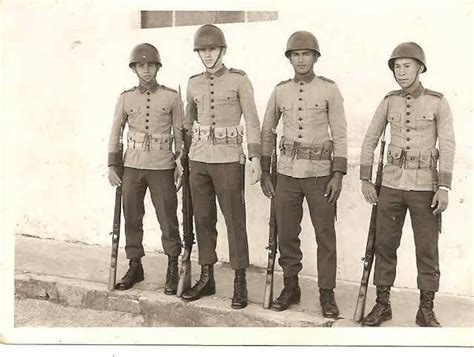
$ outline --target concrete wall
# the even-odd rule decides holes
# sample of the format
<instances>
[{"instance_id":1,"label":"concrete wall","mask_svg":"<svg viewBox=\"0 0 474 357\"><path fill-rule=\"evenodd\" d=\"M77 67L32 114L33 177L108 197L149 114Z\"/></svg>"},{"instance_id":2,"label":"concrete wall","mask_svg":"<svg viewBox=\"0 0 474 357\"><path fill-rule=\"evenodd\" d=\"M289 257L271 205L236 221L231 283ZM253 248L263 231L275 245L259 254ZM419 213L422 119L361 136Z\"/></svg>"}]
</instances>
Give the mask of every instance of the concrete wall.
<instances>
[{"instance_id":1,"label":"concrete wall","mask_svg":"<svg viewBox=\"0 0 474 357\"><path fill-rule=\"evenodd\" d=\"M26 5L3 3L3 81L4 157L11 160L4 166L12 176L14 199L7 208L14 211L16 232L57 239L104 245L110 244L114 192L107 180L107 141L115 102L118 95L135 84L134 74L127 68L129 52L136 43L152 42L162 53L163 67L158 76L158 81L174 88L180 84L184 94L188 76L202 71L201 63L191 49L196 26L140 30L140 10L154 10L157 6L117 6L91 2L79 4L65 1L52 5L45 2ZM420 43L427 53L428 71L421 79L425 87L443 92L449 100L454 114L458 148L449 209L444 216L444 231L440 239L441 292L472 295L472 96L472 8L458 1L444 2L359 2L319 2L308 7L309 2L299 2L286 6L281 2L267 2L260 10L279 10L278 22L222 24L229 46L225 61L228 66L246 70L254 85L257 107L262 117L270 93L275 84L292 76L292 69L283 54L288 36L298 29L314 31L320 42L322 56L315 71L336 81L344 95L350 142L349 170L338 206L338 279L357 282L360 278L362 256L365 246L370 207L363 201L358 180L359 147L366 128L377 105L387 91L398 88L385 64L393 47L400 42L412 40ZM266 265L269 201L261 194L259 186L247 185L247 212L252 265ZM416 270L412 231L407 220L399 256L397 286L416 288ZM307 213L303 219L302 246L304 253L304 274L316 275L316 247L313 230ZM148 196L145 224L145 246L151 250L161 250L160 231ZM218 256L226 262L228 251L223 218L219 217Z\"/></svg>"}]
</instances>

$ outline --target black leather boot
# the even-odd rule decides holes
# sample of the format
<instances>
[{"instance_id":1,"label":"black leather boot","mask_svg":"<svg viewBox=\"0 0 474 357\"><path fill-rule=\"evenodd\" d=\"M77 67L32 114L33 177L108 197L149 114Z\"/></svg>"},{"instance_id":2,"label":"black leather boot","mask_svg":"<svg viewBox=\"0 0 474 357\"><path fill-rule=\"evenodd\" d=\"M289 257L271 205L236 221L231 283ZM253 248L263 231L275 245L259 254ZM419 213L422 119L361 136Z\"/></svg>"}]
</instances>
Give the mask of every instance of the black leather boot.
<instances>
[{"instance_id":1,"label":"black leather boot","mask_svg":"<svg viewBox=\"0 0 474 357\"><path fill-rule=\"evenodd\" d=\"M301 298L301 291L298 282L298 276L294 276L290 277L284 277L284 287L280 294L280 296L271 303L271 309L275 311L283 311L288 309L290 305L299 303Z\"/></svg>"},{"instance_id":2,"label":"black leather boot","mask_svg":"<svg viewBox=\"0 0 474 357\"><path fill-rule=\"evenodd\" d=\"M199 280L195 284L192 288L186 291L181 295L184 300L192 301L200 299L201 297L215 294L215 283L214 276L213 265L201 265L201 275Z\"/></svg>"},{"instance_id":3,"label":"black leather boot","mask_svg":"<svg viewBox=\"0 0 474 357\"><path fill-rule=\"evenodd\" d=\"M319 298L322 309L323 316L327 318L337 318L339 315L339 310L335 300L335 297L333 289L324 289L320 288L319 291L320 293Z\"/></svg>"},{"instance_id":4,"label":"black leather boot","mask_svg":"<svg viewBox=\"0 0 474 357\"><path fill-rule=\"evenodd\" d=\"M143 267L141 263L141 258L131 258L129 262L129 268L128 270L119 283L116 284L116 290L127 290L133 287L135 284L144 280L144 272Z\"/></svg>"},{"instance_id":5,"label":"black leather boot","mask_svg":"<svg viewBox=\"0 0 474 357\"><path fill-rule=\"evenodd\" d=\"M175 295L176 293L179 279L178 270L178 256L174 257L170 256L168 256L168 263L164 293L167 295Z\"/></svg>"},{"instance_id":6,"label":"black leather boot","mask_svg":"<svg viewBox=\"0 0 474 357\"><path fill-rule=\"evenodd\" d=\"M377 286L377 293L376 304L371 311L362 321L362 326L380 326L383 322L391 319L392 315L390 299L390 286Z\"/></svg>"},{"instance_id":7,"label":"black leather boot","mask_svg":"<svg viewBox=\"0 0 474 357\"><path fill-rule=\"evenodd\" d=\"M235 270L234 286L234 290L233 295L231 307L234 309L241 309L246 307L248 303L248 294L246 280L246 269L241 269L239 270Z\"/></svg>"},{"instance_id":8,"label":"black leather boot","mask_svg":"<svg viewBox=\"0 0 474 357\"><path fill-rule=\"evenodd\" d=\"M434 306L434 302L435 292L420 290L420 303L418 311L416 317L416 324L421 327L441 327L441 325L438 321L433 310Z\"/></svg>"}]
</instances>

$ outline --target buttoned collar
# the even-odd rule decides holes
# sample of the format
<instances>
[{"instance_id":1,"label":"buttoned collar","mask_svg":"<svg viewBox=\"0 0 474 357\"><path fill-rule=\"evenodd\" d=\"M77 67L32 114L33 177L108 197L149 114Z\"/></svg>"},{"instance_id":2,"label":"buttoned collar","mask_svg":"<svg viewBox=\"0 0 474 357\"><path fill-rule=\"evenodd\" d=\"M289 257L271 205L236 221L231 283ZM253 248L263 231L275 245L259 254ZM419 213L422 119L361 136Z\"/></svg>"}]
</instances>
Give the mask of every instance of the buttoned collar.
<instances>
[{"instance_id":1,"label":"buttoned collar","mask_svg":"<svg viewBox=\"0 0 474 357\"><path fill-rule=\"evenodd\" d=\"M296 82L301 81L307 82L305 83L309 83L315 78L315 74L312 70L311 72L302 75L298 74L295 74L294 79L292 79Z\"/></svg>"},{"instance_id":2,"label":"buttoned collar","mask_svg":"<svg viewBox=\"0 0 474 357\"><path fill-rule=\"evenodd\" d=\"M159 84L157 82L155 78L151 83L146 86L140 81L138 88L139 92L142 94L147 90L153 93L159 88Z\"/></svg>"},{"instance_id":3,"label":"buttoned collar","mask_svg":"<svg viewBox=\"0 0 474 357\"><path fill-rule=\"evenodd\" d=\"M206 77L209 78L212 76L216 77L220 77L221 76L227 71L227 67L225 65L221 65L223 66L217 71L213 73L210 72L206 70L205 73Z\"/></svg>"},{"instance_id":4,"label":"buttoned collar","mask_svg":"<svg viewBox=\"0 0 474 357\"><path fill-rule=\"evenodd\" d=\"M420 81L420 83L417 87L407 91L408 90L402 89L401 95L404 96L410 95L416 99L422 94L423 94L424 90L425 90L423 86Z\"/></svg>"}]
</instances>

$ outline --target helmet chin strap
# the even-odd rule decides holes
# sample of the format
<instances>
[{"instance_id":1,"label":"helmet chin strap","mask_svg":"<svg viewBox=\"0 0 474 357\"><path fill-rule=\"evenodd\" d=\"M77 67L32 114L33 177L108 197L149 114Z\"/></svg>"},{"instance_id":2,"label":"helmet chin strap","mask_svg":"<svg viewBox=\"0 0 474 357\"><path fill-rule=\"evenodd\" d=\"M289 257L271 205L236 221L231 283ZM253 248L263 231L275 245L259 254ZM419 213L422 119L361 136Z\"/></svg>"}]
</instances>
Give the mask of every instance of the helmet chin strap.
<instances>
[{"instance_id":1,"label":"helmet chin strap","mask_svg":"<svg viewBox=\"0 0 474 357\"><path fill-rule=\"evenodd\" d=\"M206 68L207 69L213 69L216 65L222 56L223 48L224 47L220 47L219 55L218 56L216 60L212 66L208 67L205 63L201 55L199 53L200 58L202 62Z\"/></svg>"}]
</instances>

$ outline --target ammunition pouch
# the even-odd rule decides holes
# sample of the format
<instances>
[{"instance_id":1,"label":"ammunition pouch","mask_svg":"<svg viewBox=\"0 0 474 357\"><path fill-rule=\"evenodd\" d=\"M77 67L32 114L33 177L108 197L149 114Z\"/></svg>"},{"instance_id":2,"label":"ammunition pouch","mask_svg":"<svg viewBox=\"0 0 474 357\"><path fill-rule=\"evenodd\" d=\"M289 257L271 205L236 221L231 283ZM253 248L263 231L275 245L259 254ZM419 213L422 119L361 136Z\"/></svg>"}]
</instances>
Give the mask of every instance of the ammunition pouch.
<instances>
[{"instance_id":1,"label":"ammunition pouch","mask_svg":"<svg viewBox=\"0 0 474 357\"><path fill-rule=\"evenodd\" d=\"M333 146L333 142L330 140L320 144L307 144L295 141L282 137L280 141L279 147L281 154L293 158L307 160L330 160L332 156Z\"/></svg>"},{"instance_id":2,"label":"ammunition pouch","mask_svg":"<svg viewBox=\"0 0 474 357\"><path fill-rule=\"evenodd\" d=\"M243 142L244 130L242 126L220 127L215 127L207 125L202 125L195 122L193 125L193 141L200 140L207 140L210 144L215 145L238 145Z\"/></svg>"},{"instance_id":3,"label":"ammunition pouch","mask_svg":"<svg viewBox=\"0 0 474 357\"><path fill-rule=\"evenodd\" d=\"M172 151L173 135L154 135L147 133L135 131L129 131L127 135L127 147L130 149L148 151L163 150Z\"/></svg>"},{"instance_id":4,"label":"ammunition pouch","mask_svg":"<svg viewBox=\"0 0 474 357\"><path fill-rule=\"evenodd\" d=\"M421 169L423 168L436 169L437 165L437 161L439 157L439 153L437 148L433 148L428 150L405 150L402 148L394 146L391 143L388 148L387 157L388 163L399 166L400 168L411 169Z\"/></svg>"}]
</instances>

